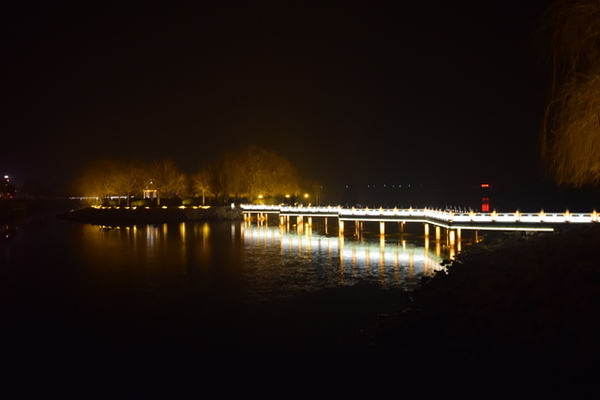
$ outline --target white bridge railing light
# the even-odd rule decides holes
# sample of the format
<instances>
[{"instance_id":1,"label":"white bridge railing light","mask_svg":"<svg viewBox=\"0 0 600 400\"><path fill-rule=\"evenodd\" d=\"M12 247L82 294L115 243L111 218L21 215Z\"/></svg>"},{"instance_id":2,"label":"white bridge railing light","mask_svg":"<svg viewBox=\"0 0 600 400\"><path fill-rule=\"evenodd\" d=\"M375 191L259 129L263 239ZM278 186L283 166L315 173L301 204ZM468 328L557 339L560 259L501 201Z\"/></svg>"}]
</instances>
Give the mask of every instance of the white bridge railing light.
<instances>
[{"instance_id":1,"label":"white bridge railing light","mask_svg":"<svg viewBox=\"0 0 600 400\"><path fill-rule=\"evenodd\" d=\"M508 230L512 229L507 224L514 226L526 224L559 224L568 223L577 224L598 222L598 213L595 209L589 213L573 213L567 210L563 213L549 213L542 210L538 213L523 212L519 210L509 213L494 211L486 213L472 211L464 212L425 208L421 209L415 209L411 207L407 209L385 209L381 207L376 209L362 208L344 208L340 206L294 206L272 205L240 205L244 213L263 212L312 216L330 216L335 215L339 218L346 219L391 221L404 219L435 222L437 221L446 225L464 224L460 228L468 228L468 224L506 225Z\"/></svg>"}]
</instances>

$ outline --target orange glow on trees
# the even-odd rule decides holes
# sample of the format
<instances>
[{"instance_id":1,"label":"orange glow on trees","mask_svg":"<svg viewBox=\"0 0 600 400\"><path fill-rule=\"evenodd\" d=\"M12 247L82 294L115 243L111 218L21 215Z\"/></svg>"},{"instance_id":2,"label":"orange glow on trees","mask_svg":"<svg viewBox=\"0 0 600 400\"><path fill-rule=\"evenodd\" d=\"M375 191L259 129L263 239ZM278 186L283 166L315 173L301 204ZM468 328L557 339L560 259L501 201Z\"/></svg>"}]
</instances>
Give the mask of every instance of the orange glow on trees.
<instances>
[{"instance_id":1,"label":"orange glow on trees","mask_svg":"<svg viewBox=\"0 0 600 400\"><path fill-rule=\"evenodd\" d=\"M196 173L191 176L191 183L192 189L194 196L199 196L202 200L202 205L205 205L206 199L206 194L211 191L212 170L210 166L204 166Z\"/></svg>"},{"instance_id":2,"label":"orange glow on trees","mask_svg":"<svg viewBox=\"0 0 600 400\"><path fill-rule=\"evenodd\" d=\"M175 162L169 159L161 159L148 164L138 160L133 160L128 163L118 160L108 158L97 161L88 166L79 177L71 185L71 194L88 197L95 197L103 201L112 196L127 198L128 207L132 196L145 196L149 193L156 194L157 206L162 199L192 197L201 198L202 205L205 205L207 196L212 195L216 203L222 202L230 196L240 199L245 197L251 202L260 193L265 201L272 202L291 193L295 196L302 192L300 186L305 186L304 190L311 190L311 195L320 196L320 191L314 188L321 186L315 183L301 185L297 170L288 160L274 152L256 146L252 146L239 153L226 153L212 165L205 165L197 172L189 176L181 172Z\"/></svg>"},{"instance_id":3,"label":"orange glow on trees","mask_svg":"<svg viewBox=\"0 0 600 400\"><path fill-rule=\"evenodd\" d=\"M133 160L127 163L122 161L109 158L94 162L83 171L80 177L73 182L70 190L74 195L98 198L102 203L114 195L126 200L129 207L132 196L156 199L157 205L161 205L161 199L178 198L192 202L192 198L200 198L203 206L207 201L207 196L212 196L217 204L234 195L236 201L245 197L250 202L255 199L260 192L264 201L272 202L281 200L286 195L292 194L296 197L301 191L301 186L310 191L311 196L321 197L318 183L306 182L302 186L296 169L286 158L280 156L275 152L251 145L240 153L226 153L212 165L205 165L189 177L180 171L175 162L169 159L157 160L148 164L138 160Z\"/></svg>"},{"instance_id":4,"label":"orange glow on trees","mask_svg":"<svg viewBox=\"0 0 600 400\"><path fill-rule=\"evenodd\" d=\"M548 168L549 172L558 184L579 187L588 184L600 184L600 2L596 0L559 0L549 9L551 36L551 49L554 73L551 98L545 113L540 141L542 158Z\"/></svg>"},{"instance_id":5,"label":"orange glow on trees","mask_svg":"<svg viewBox=\"0 0 600 400\"><path fill-rule=\"evenodd\" d=\"M185 174L181 173L176 164L171 159L162 159L155 162L150 166L149 175L153 183L158 195L157 204L160 205L160 199L163 198L169 199L177 196L186 190L187 180Z\"/></svg>"}]
</instances>

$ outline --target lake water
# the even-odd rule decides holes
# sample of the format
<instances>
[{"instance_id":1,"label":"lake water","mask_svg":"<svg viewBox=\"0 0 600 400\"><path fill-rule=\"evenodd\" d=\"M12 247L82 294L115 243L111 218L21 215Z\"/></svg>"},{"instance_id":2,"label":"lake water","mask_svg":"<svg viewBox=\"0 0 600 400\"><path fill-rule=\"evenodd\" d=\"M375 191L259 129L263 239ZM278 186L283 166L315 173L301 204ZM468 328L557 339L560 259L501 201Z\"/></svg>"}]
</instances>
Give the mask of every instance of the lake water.
<instances>
[{"instance_id":1,"label":"lake water","mask_svg":"<svg viewBox=\"0 0 600 400\"><path fill-rule=\"evenodd\" d=\"M311 227L291 228L244 222L193 222L170 224L107 227L61 220L49 215L38 215L16 225L6 225L0 251L2 341L4 348L2 376L11 382L34 381L50 385L67 385L70 380L81 382L128 382L151 379L163 382L167 376L205 384L243 379L245 385L261 383L267 371L287 383L292 375L281 374L280 365L294 366L294 377L319 371L327 377L354 359L365 339L361 334L383 313L397 312L402 296L417 285L423 275L431 275L447 255L441 245L423 246L422 225L416 224L402 236L392 230L384 238L367 230L360 239L350 234L340 238L337 227L315 220ZM321 370L334 361L335 369ZM264 363L271 368L257 368ZM312 365L307 371L302 365Z\"/></svg>"}]
</instances>

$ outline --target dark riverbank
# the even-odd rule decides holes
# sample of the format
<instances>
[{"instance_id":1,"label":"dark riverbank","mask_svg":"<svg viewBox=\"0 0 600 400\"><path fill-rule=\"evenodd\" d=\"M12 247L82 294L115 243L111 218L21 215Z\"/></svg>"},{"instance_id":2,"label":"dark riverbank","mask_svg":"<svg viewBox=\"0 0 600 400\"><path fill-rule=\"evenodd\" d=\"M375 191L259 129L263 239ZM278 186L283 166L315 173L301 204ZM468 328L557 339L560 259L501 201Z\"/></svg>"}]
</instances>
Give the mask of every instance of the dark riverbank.
<instances>
[{"instance_id":1,"label":"dark riverbank","mask_svg":"<svg viewBox=\"0 0 600 400\"><path fill-rule=\"evenodd\" d=\"M155 207L149 208L99 208L88 207L83 209L71 211L71 212L58 215L59 218L88 223L109 225L151 223L199 221L240 220L244 217L240 208L222 207L198 208L187 207L185 208L174 207L162 208Z\"/></svg>"},{"instance_id":2,"label":"dark riverbank","mask_svg":"<svg viewBox=\"0 0 600 400\"><path fill-rule=\"evenodd\" d=\"M494 247L478 246L463 255L448 268L448 273L439 273L414 294L412 302L407 302L405 311L380 323L372 336L381 358L391 354L405 354L416 368L434 365L443 372L439 381L448 385L464 383L467 390L486 387L493 392L528 389L539 395L589 395L599 389L600 354L600 225L595 224L565 232L541 235L524 240L513 240ZM404 345L411 342L413 350L407 353Z\"/></svg>"},{"instance_id":3,"label":"dark riverbank","mask_svg":"<svg viewBox=\"0 0 600 400\"><path fill-rule=\"evenodd\" d=\"M37 215L54 215L68 211L72 204L68 200L62 199L0 199L0 223L13 223L22 219Z\"/></svg>"}]
</instances>

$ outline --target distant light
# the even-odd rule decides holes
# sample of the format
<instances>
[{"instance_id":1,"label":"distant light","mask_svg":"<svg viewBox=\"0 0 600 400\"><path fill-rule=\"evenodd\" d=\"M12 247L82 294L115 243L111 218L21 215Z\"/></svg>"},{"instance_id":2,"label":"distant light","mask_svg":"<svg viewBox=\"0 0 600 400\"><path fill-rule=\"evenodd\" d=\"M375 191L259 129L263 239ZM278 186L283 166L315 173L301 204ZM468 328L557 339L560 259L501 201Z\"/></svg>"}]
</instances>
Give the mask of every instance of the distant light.
<instances>
[{"instance_id":1,"label":"distant light","mask_svg":"<svg viewBox=\"0 0 600 400\"><path fill-rule=\"evenodd\" d=\"M9 179L9 176L8 175L4 175L4 179Z\"/></svg>"},{"instance_id":2,"label":"distant light","mask_svg":"<svg viewBox=\"0 0 600 400\"><path fill-rule=\"evenodd\" d=\"M485 183L481 184L481 187L484 188L488 188L491 186L489 185L490 184Z\"/></svg>"}]
</instances>

